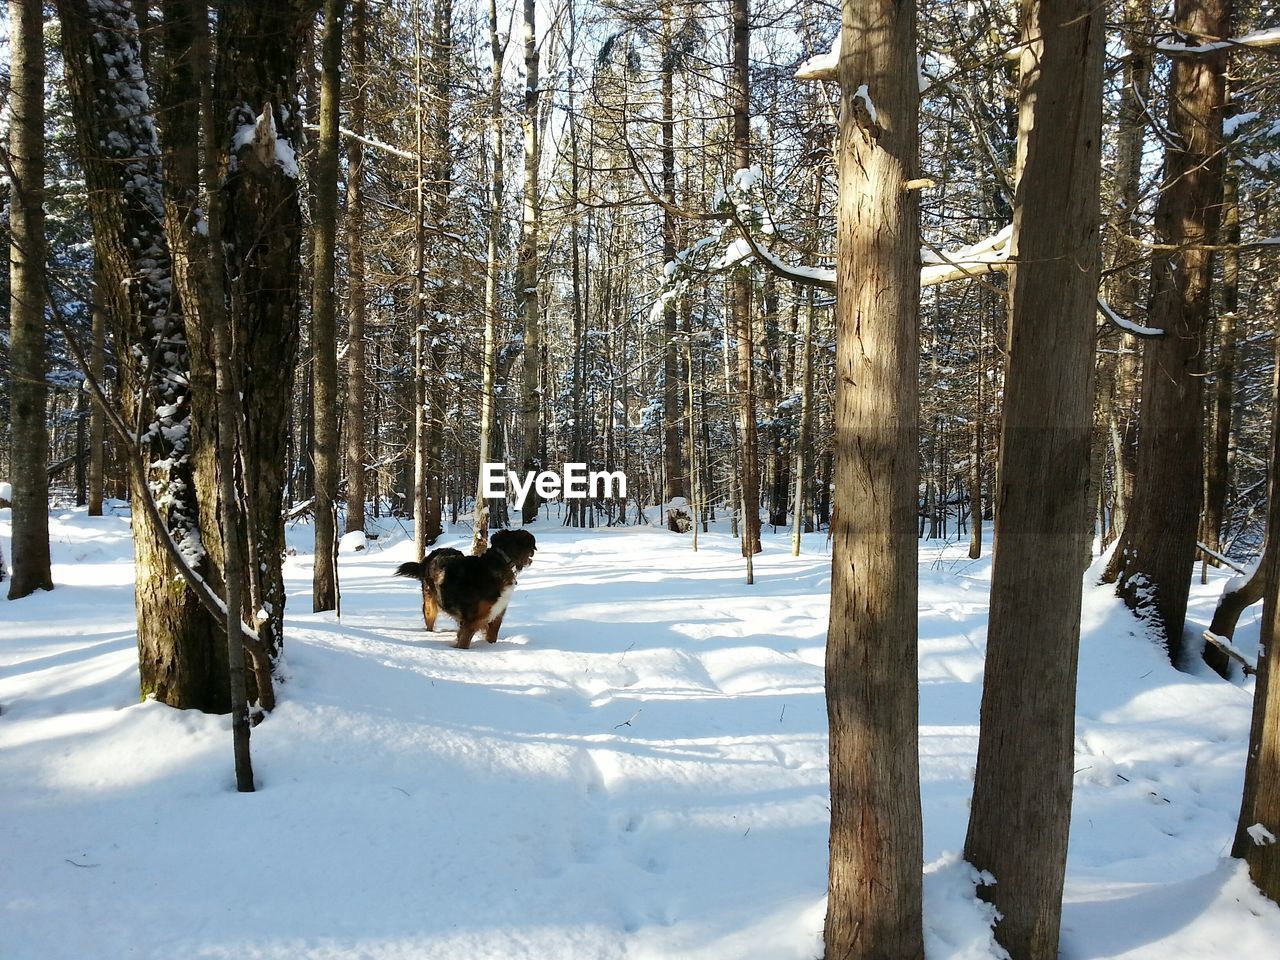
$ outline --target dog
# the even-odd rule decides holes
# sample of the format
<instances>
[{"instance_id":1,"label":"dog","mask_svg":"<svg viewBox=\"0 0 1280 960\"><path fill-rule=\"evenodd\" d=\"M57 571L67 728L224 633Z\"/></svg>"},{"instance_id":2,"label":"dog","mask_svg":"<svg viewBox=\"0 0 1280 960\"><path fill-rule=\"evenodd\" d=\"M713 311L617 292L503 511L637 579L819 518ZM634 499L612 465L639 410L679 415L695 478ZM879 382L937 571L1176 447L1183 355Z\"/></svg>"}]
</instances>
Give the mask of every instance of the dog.
<instances>
[{"instance_id":1,"label":"dog","mask_svg":"<svg viewBox=\"0 0 1280 960\"><path fill-rule=\"evenodd\" d=\"M487 642L495 643L519 574L533 561L537 540L525 530L503 530L494 534L485 553L479 556L468 556L453 548L441 548L431 551L422 561L402 563L394 575L418 580L422 587L424 624L433 633L439 612L444 611L459 624L455 648L468 649L475 634L483 628Z\"/></svg>"}]
</instances>

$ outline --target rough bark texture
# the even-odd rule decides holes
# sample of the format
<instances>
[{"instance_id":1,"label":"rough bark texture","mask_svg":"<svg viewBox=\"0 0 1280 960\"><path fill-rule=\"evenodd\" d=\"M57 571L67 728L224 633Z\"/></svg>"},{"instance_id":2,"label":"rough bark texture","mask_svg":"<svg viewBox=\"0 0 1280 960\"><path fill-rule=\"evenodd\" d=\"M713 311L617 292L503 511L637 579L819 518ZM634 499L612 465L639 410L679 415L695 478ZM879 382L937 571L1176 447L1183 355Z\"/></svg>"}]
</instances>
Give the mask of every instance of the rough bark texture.
<instances>
[{"instance_id":1,"label":"rough bark texture","mask_svg":"<svg viewBox=\"0 0 1280 960\"><path fill-rule=\"evenodd\" d=\"M501 214L504 192L504 145L501 94L501 68L503 48L499 33L496 0L489 0L488 13L492 69L490 81L489 118L493 133L492 171L487 246L484 337L476 502L477 514L471 553L481 555L487 548L492 505L484 496L483 468L493 455L494 397L496 370L496 331L500 310L499 283Z\"/></svg>"},{"instance_id":2,"label":"rough bark texture","mask_svg":"<svg viewBox=\"0 0 1280 960\"><path fill-rule=\"evenodd\" d=\"M1093 352L1098 272L1098 230L1104 12L1087 0L1067 0L1052 4L1024 0L1019 134L1025 158L1015 198L1009 326L995 548L978 757L966 852L970 864L995 876L996 884L981 890L1002 914L994 933L1014 958L1057 960L1071 802L1076 677L1082 588L1081 557L1090 537L1089 466L1093 413Z\"/></svg>"},{"instance_id":3,"label":"rough bark texture","mask_svg":"<svg viewBox=\"0 0 1280 960\"><path fill-rule=\"evenodd\" d=\"M345 532L364 531L366 501L365 465L367 461L365 434L366 372L365 332L367 313L366 264L363 240L364 200L364 146L353 137L348 143L347 204L348 297L349 304L347 374L345 409L346 430L344 435L347 487ZM350 119L351 129L359 137L365 133L366 105L365 84L367 49L366 0L353 0L351 21L351 49L349 54L355 83Z\"/></svg>"},{"instance_id":4,"label":"rough bark texture","mask_svg":"<svg viewBox=\"0 0 1280 960\"><path fill-rule=\"evenodd\" d=\"M1264 894L1280 904L1280 842L1260 843L1248 831L1258 823L1274 837L1280 837L1280 685L1275 674L1280 633L1280 551L1269 549L1264 552L1260 571L1265 585L1262 627L1252 721L1241 806L1232 854L1247 860L1251 877ZM1280 539L1280 458L1280 366L1277 366L1273 388L1273 425L1269 505L1267 523L1268 543ZM1276 357L1280 360L1280 343L1278 339Z\"/></svg>"},{"instance_id":5,"label":"rough bark texture","mask_svg":"<svg viewBox=\"0 0 1280 960\"><path fill-rule=\"evenodd\" d=\"M1112 305L1122 316L1140 320L1141 281L1137 262L1138 247L1136 241L1143 229L1136 216L1143 195L1142 172L1153 53L1148 26L1151 19L1150 0L1125 0L1125 16L1130 28L1122 32L1127 51L1122 66L1115 169L1119 206L1112 223L1118 243L1108 290ZM1114 471L1114 496L1107 543L1126 527L1136 472L1137 410L1140 353L1136 337L1127 334L1115 336L1120 352L1115 358L1110 397L1104 397Z\"/></svg>"},{"instance_id":6,"label":"rough bark texture","mask_svg":"<svg viewBox=\"0 0 1280 960\"><path fill-rule=\"evenodd\" d=\"M157 529L142 508L133 510L140 691L172 706L223 713L227 708L226 652L218 624L181 580L161 538L172 536L194 567L207 574L200 534L201 514L193 485L190 427L192 396L188 380L189 358L180 301L174 286L169 246L165 234L161 156L142 64L137 21L127 0L59 0L68 77L89 201L103 309L111 324L122 381L122 413L127 424L143 427L143 449L148 460L150 491L139 487L130 472L133 504L154 493L168 529Z\"/></svg>"},{"instance_id":7,"label":"rough bark texture","mask_svg":"<svg viewBox=\"0 0 1280 960\"><path fill-rule=\"evenodd\" d=\"M287 435L298 340L301 219L296 161L302 142L302 115L297 102L297 73L303 38L318 9L320 0L227 5L220 20L214 68L208 79L195 54L207 13L200 0L163 0L166 61L161 77L163 139L166 151L165 180L166 226L191 349L192 455L201 522L199 531L210 560L207 578L217 593L223 593L227 551L221 524L214 332L230 309L234 323L230 372L242 401L238 412L240 493L244 500L245 621L255 624L270 655L279 653L285 599L283 581L285 459L279 452ZM207 156L202 159L200 124L193 106L207 98L217 122ZM211 185L226 212L214 237L205 215Z\"/></svg>"},{"instance_id":8,"label":"rough bark texture","mask_svg":"<svg viewBox=\"0 0 1280 960\"><path fill-rule=\"evenodd\" d=\"M241 476L247 503L249 577L260 576L255 601L261 605L260 634L274 656L280 649L285 601L283 578L285 460L279 456L280 441L287 433L299 333L298 310L302 224L297 167L288 162L301 154L304 136L297 92L297 77L304 38L319 7L319 0L293 0L287 3L228 5L220 19L214 81L215 116L230 118L223 134L231 141L251 124L259 130L254 141L242 147L233 142L225 188L226 216L223 237L238 323L233 332L232 376L243 399ZM275 149L267 154L269 132Z\"/></svg>"},{"instance_id":9,"label":"rough bark texture","mask_svg":"<svg viewBox=\"0 0 1280 960\"><path fill-rule=\"evenodd\" d=\"M314 190L314 233L312 275L312 396L315 439L312 454L315 471L315 511L313 585L313 612L334 610L337 598L336 549L336 510L339 464L335 258L338 205L338 127L341 90L341 45L345 0L326 0L321 56L320 127L315 163Z\"/></svg>"},{"instance_id":10,"label":"rough bark texture","mask_svg":"<svg viewBox=\"0 0 1280 960\"><path fill-rule=\"evenodd\" d=\"M442 533L443 485L444 464L442 455L449 381L446 375L445 323L444 315L449 305L448 298L440 295L453 272L447 261L437 264L438 284L427 290L427 322L432 332L426 359L427 383L425 389L427 407L425 544L434 544ZM453 92L453 0L437 0L434 6L431 46L433 85L429 115L430 137L428 173L429 187L426 212L428 221L440 228L446 221L452 177L452 159L450 122ZM438 253L446 258L454 254L448 247L439 246Z\"/></svg>"},{"instance_id":11,"label":"rough bark texture","mask_svg":"<svg viewBox=\"0 0 1280 960\"><path fill-rule=\"evenodd\" d=\"M845 0L841 36L837 304L835 517L832 526L832 599L826 658L826 680L830 738L831 819L829 893L824 935L825 957L917 960L923 956L921 905L922 832L918 764L917 588L915 520L918 478L918 410L919 214L916 194L904 187L918 172L918 139L915 6L887 0L855 3ZM874 94L876 117L871 117L857 91L864 83Z\"/></svg>"},{"instance_id":12,"label":"rough bark texture","mask_svg":"<svg viewBox=\"0 0 1280 960\"><path fill-rule=\"evenodd\" d=\"M522 445L525 471L541 469L539 444L541 408L540 399L541 340L540 325L538 244L540 227L539 190L540 151L538 114L539 106L539 55L536 41L535 20L536 0L523 0L525 83L523 126L524 134L524 189L522 230L518 254L517 297L524 321L523 388L521 416ZM541 499L531 490L523 506L522 519L525 524L536 520Z\"/></svg>"},{"instance_id":13,"label":"rough bark texture","mask_svg":"<svg viewBox=\"0 0 1280 960\"><path fill-rule=\"evenodd\" d=\"M748 268L742 267L735 272L732 282L732 325L737 346L738 431L739 435L741 524L740 539L742 554L748 558L761 551L759 505L760 473L758 453L754 364L754 335L752 317L752 285ZM749 55L750 33L748 0L732 0L733 41L733 160L735 169L746 169L750 163L750 88ZM748 564L748 583L752 576Z\"/></svg>"},{"instance_id":14,"label":"rough bark texture","mask_svg":"<svg viewBox=\"0 0 1280 960\"><path fill-rule=\"evenodd\" d=\"M1222 116L1225 97L1226 51L1173 56L1170 92L1170 127L1174 135L1166 150L1163 186L1154 221L1158 240L1179 248L1154 252L1152 266L1152 301L1147 325L1164 330L1164 335L1145 339L1141 404L1142 416L1132 510L1106 578L1117 583L1117 592L1165 644L1174 663L1181 661L1183 631L1203 495L1201 426L1204 339L1211 306L1212 252L1204 247L1217 239L1222 191ZM1178 29L1191 36L1228 36L1231 0L1176 0L1175 19Z\"/></svg>"},{"instance_id":15,"label":"rough bark texture","mask_svg":"<svg viewBox=\"0 0 1280 960\"><path fill-rule=\"evenodd\" d=\"M678 497L689 498L690 493L681 453L683 408L677 334L677 306L674 298L668 297L663 305L663 401L664 501L668 503ZM674 96L673 74L675 69L674 30L672 0L664 0L661 9L664 53L660 79L662 119L661 134L662 192L668 203L674 206L676 198ZM662 213L663 263L674 262L676 254L676 216L670 208L664 206ZM667 518L668 528L676 532L680 524L675 512L669 512Z\"/></svg>"},{"instance_id":16,"label":"rough bark texture","mask_svg":"<svg viewBox=\"0 0 1280 960\"><path fill-rule=\"evenodd\" d=\"M96 402L90 409L88 499L87 516L101 516L103 511L106 428L104 414ZM102 274L96 267L92 296L92 340L90 354L90 373L101 384L105 363L107 317Z\"/></svg>"},{"instance_id":17,"label":"rough bark texture","mask_svg":"<svg viewBox=\"0 0 1280 960\"><path fill-rule=\"evenodd\" d=\"M46 250L44 204L45 187L44 100L45 64L42 7L27 0L9 0L9 22L11 43L9 152L13 180L10 207L10 390L12 491L11 570L8 598L17 600L38 590L52 590L48 533L48 432L46 423L45 290L45 262Z\"/></svg>"}]
</instances>

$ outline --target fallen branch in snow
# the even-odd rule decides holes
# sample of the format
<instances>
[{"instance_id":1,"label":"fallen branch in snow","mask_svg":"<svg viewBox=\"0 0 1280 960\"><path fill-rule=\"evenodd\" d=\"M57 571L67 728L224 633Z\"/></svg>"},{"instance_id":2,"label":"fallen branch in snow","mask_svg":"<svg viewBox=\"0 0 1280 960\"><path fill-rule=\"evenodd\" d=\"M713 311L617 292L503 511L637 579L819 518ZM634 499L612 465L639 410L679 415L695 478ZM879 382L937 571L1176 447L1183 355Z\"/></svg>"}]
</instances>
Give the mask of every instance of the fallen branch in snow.
<instances>
[{"instance_id":1,"label":"fallen branch in snow","mask_svg":"<svg viewBox=\"0 0 1280 960\"><path fill-rule=\"evenodd\" d=\"M1204 640L1217 648L1230 659L1240 664L1246 676L1257 675L1257 666L1253 663L1228 639L1217 635L1207 629L1203 634Z\"/></svg>"}]
</instances>

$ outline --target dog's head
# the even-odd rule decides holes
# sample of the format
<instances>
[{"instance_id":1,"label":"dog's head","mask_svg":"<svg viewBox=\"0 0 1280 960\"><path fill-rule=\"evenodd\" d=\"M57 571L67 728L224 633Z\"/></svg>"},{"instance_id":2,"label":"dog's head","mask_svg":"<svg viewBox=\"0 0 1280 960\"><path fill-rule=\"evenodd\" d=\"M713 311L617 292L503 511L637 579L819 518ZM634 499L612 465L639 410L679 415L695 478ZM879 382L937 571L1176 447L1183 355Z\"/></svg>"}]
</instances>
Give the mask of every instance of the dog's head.
<instances>
[{"instance_id":1,"label":"dog's head","mask_svg":"<svg viewBox=\"0 0 1280 960\"><path fill-rule=\"evenodd\" d=\"M517 572L521 571L532 562L536 548L536 542L534 536L526 530L500 530L491 537L491 545L502 551L510 560Z\"/></svg>"}]
</instances>

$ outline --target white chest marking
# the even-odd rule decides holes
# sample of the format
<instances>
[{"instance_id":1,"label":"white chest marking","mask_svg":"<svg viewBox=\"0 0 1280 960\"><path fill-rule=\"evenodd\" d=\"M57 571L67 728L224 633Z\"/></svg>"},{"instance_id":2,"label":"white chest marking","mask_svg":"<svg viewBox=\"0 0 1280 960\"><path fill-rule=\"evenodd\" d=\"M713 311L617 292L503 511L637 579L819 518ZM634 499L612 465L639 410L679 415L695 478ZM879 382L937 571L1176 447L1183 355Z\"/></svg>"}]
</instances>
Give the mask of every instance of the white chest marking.
<instances>
[{"instance_id":1,"label":"white chest marking","mask_svg":"<svg viewBox=\"0 0 1280 960\"><path fill-rule=\"evenodd\" d=\"M511 584L504 588L490 610L488 617L488 622L491 622L504 614L509 602L511 596L515 588L515 584Z\"/></svg>"}]
</instances>

